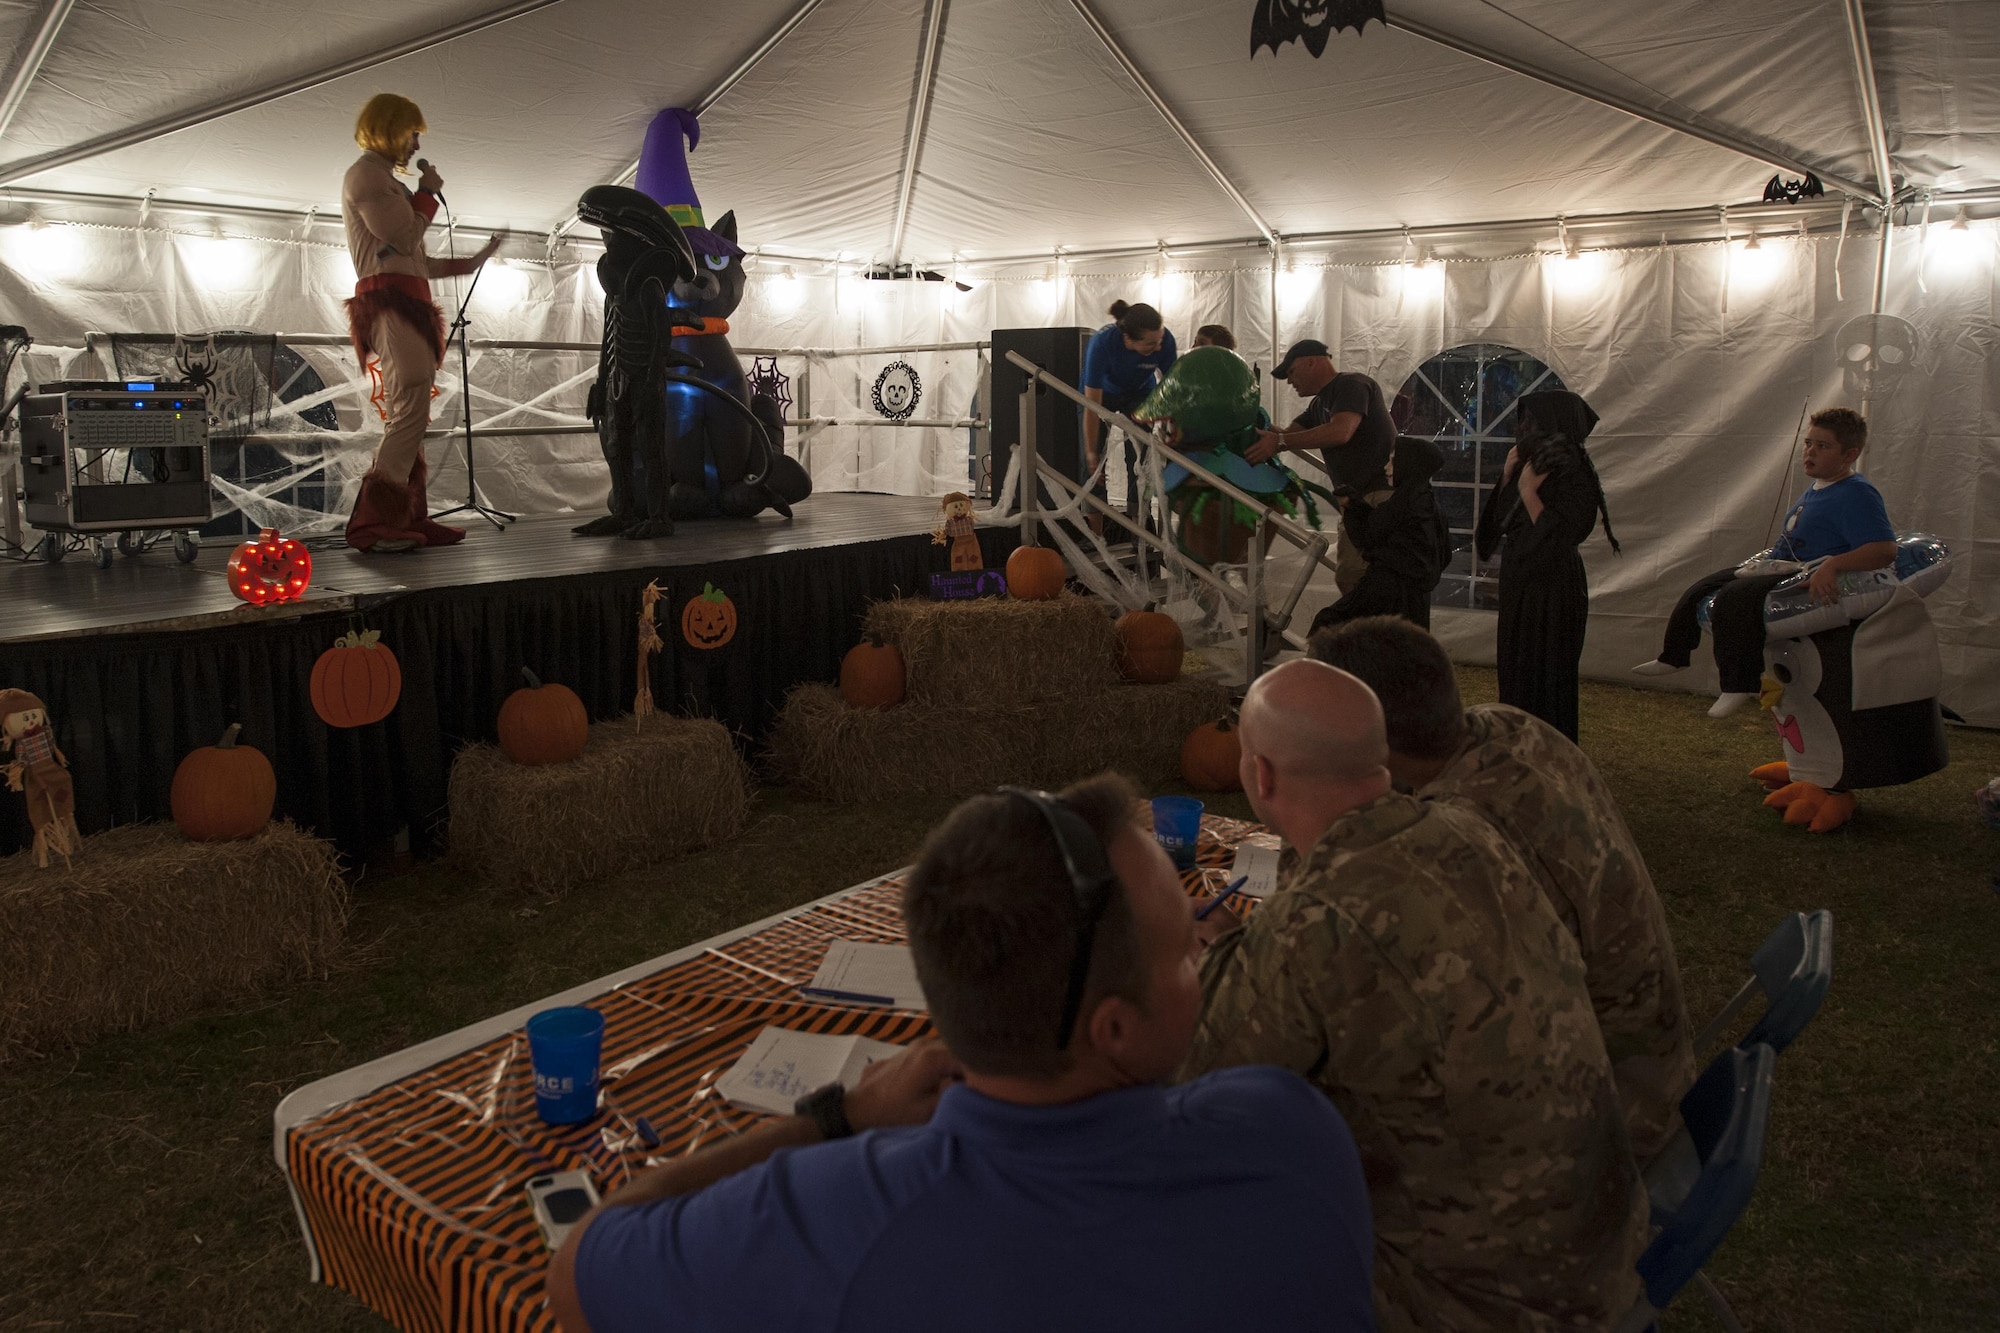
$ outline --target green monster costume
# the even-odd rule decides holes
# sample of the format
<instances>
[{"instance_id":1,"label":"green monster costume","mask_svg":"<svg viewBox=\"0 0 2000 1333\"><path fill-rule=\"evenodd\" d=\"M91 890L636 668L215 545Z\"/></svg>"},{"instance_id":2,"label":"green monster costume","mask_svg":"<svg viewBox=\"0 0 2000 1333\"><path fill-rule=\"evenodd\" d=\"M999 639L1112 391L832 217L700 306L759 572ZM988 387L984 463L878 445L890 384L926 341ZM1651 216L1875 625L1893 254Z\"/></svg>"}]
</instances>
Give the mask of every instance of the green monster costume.
<instances>
[{"instance_id":1,"label":"green monster costume","mask_svg":"<svg viewBox=\"0 0 2000 1333\"><path fill-rule=\"evenodd\" d=\"M1275 460L1255 465L1243 456L1269 424L1252 369L1230 349L1208 346L1183 353L1156 389L1132 415L1138 420L1171 422L1174 446L1206 470L1296 520L1301 510L1314 528L1321 526L1313 494L1327 494ZM1162 479L1170 506L1179 519L1175 542L1185 554L1205 565L1242 561L1258 522L1258 512L1225 496L1178 464L1167 464Z\"/></svg>"}]
</instances>

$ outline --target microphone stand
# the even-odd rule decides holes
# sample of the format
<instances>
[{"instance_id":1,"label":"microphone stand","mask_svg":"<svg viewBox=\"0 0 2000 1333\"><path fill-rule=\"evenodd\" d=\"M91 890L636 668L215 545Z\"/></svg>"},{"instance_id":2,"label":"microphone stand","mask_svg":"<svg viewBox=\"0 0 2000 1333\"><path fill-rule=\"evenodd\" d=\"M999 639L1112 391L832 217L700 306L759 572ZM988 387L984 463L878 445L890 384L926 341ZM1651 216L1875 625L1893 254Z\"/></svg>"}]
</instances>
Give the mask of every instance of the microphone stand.
<instances>
[{"instance_id":1,"label":"microphone stand","mask_svg":"<svg viewBox=\"0 0 2000 1333\"><path fill-rule=\"evenodd\" d=\"M464 450L467 469L467 496L465 502L429 516L436 521L464 513L477 514L498 529L503 529L519 516L491 507L480 500L476 485L474 445L469 367L469 303L484 269L483 263L473 274L448 333L457 336L461 366L461 410L464 428Z\"/></svg>"}]
</instances>

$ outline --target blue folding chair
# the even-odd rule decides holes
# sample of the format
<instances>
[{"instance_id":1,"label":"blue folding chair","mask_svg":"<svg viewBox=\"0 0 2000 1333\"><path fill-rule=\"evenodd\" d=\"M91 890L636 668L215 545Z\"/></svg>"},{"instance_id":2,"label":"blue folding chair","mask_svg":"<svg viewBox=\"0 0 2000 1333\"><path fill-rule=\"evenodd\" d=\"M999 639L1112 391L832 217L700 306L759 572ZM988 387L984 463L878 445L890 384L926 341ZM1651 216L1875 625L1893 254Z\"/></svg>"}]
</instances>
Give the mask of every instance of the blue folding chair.
<instances>
[{"instance_id":1,"label":"blue folding chair","mask_svg":"<svg viewBox=\"0 0 2000 1333\"><path fill-rule=\"evenodd\" d=\"M1833 921L1829 910L1793 914L1782 920L1751 957L1751 974L1734 996L1693 1041L1697 1054L1720 1039L1760 990L1766 997L1766 1010L1738 1045L1738 1050L1764 1044L1779 1052L1795 1040L1818 1012L1830 986L1833 962ZM1687 1197L1701 1170L1701 1160L1686 1128L1677 1131L1660 1153L1641 1167L1655 1215L1676 1211Z\"/></svg>"},{"instance_id":2,"label":"blue folding chair","mask_svg":"<svg viewBox=\"0 0 2000 1333\"><path fill-rule=\"evenodd\" d=\"M1789 1045L1816 1015L1830 986L1833 962L1833 920L1830 911L1820 910L1804 914L1795 913L1780 923L1751 957L1751 975L1728 1003L1693 1041L1697 1053L1719 1039L1760 990L1767 999L1766 1012L1738 1045L1768 1044L1777 1052Z\"/></svg>"},{"instance_id":3,"label":"blue folding chair","mask_svg":"<svg viewBox=\"0 0 2000 1333\"><path fill-rule=\"evenodd\" d=\"M1617 1333L1640 1333L1655 1328L1658 1316L1685 1286L1694 1283L1729 1333L1742 1333L1741 1326L1723 1296L1701 1270L1747 1206L1758 1179L1769 1116L1777 1053L1768 1043L1726 1049L1708 1066L1679 1106L1701 1169L1684 1198L1669 1211L1654 1205L1653 1222L1660 1230L1636 1263L1645 1296L1617 1326Z\"/></svg>"}]
</instances>

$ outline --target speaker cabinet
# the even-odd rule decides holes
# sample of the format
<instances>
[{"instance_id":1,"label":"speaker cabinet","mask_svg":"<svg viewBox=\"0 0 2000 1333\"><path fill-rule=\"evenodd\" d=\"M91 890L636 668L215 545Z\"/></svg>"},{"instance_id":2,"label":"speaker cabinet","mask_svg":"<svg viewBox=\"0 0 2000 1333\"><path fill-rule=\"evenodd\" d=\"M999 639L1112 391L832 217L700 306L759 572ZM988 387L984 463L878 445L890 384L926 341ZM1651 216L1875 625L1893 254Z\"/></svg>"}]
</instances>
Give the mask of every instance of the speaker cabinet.
<instances>
[{"instance_id":1,"label":"speaker cabinet","mask_svg":"<svg viewBox=\"0 0 2000 1333\"><path fill-rule=\"evenodd\" d=\"M990 473L983 495L990 501L1003 482L1020 438L1020 405L1022 389L1028 384L1027 375L1006 358L1012 350L1074 387L1082 377L1084 350L1094 330L1077 327L994 330L992 336L989 403L990 441ZM1038 457L1072 480L1079 482L1088 474L1084 461L1081 407L1044 385L1036 385L1035 442ZM1039 504L1050 508L1052 500L1043 484Z\"/></svg>"}]
</instances>

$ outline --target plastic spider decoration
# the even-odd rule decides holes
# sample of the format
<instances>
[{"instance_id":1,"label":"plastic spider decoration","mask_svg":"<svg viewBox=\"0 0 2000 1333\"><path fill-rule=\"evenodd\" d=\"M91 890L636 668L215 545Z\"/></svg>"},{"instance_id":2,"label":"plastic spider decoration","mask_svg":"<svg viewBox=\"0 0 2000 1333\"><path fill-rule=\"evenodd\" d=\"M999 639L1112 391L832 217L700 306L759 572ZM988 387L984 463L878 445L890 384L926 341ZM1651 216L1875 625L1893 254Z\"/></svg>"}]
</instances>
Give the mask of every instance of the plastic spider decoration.
<instances>
[{"instance_id":1,"label":"plastic spider decoration","mask_svg":"<svg viewBox=\"0 0 2000 1333\"><path fill-rule=\"evenodd\" d=\"M178 378L191 386L205 398L211 419L226 419L235 416L236 396L225 389L219 352L212 334L198 341L176 335L172 353L173 368Z\"/></svg>"},{"instance_id":2,"label":"plastic spider decoration","mask_svg":"<svg viewBox=\"0 0 2000 1333\"><path fill-rule=\"evenodd\" d=\"M752 395L763 395L775 401L784 416L789 417L794 401L790 392L791 377L779 371L776 356L757 356L754 361L753 369L746 378L746 383Z\"/></svg>"}]
</instances>

